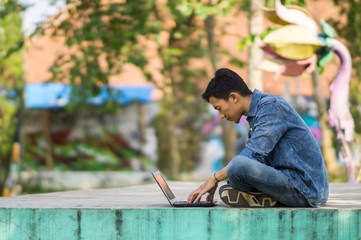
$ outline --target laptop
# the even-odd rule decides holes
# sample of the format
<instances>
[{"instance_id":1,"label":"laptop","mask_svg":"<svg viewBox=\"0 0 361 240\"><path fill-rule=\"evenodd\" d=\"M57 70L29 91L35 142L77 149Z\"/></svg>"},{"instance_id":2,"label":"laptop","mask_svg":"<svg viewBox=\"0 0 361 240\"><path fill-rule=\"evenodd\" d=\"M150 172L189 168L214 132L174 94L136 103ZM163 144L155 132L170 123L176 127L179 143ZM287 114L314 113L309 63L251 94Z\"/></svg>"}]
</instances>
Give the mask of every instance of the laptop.
<instances>
[{"instance_id":1,"label":"laptop","mask_svg":"<svg viewBox=\"0 0 361 240\"><path fill-rule=\"evenodd\" d=\"M151 172L152 175L164 194L167 199L172 206L177 207L213 207L217 205L213 202L200 201L196 203L189 203L186 201L178 201L173 193L169 187L166 181L163 177L160 171Z\"/></svg>"}]
</instances>

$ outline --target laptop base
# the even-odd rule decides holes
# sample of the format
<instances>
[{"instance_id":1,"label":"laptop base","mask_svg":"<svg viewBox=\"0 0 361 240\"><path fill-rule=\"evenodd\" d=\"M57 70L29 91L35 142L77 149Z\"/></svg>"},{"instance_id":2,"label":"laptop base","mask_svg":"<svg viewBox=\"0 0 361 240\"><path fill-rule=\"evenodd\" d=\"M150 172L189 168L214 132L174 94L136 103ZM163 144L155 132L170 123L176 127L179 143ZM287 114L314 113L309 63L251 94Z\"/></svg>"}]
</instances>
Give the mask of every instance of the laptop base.
<instances>
[{"instance_id":1,"label":"laptop base","mask_svg":"<svg viewBox=\"0 0 361 240\"><path fill-rule=\"evenodd\" d=\"M216 206L216 204L212 202L208 202L202 201L192 204L193 203L189 203L186 201L177 201L172 204L172 206L177 207L212 207Z\"/></svg>"}]
</instances>

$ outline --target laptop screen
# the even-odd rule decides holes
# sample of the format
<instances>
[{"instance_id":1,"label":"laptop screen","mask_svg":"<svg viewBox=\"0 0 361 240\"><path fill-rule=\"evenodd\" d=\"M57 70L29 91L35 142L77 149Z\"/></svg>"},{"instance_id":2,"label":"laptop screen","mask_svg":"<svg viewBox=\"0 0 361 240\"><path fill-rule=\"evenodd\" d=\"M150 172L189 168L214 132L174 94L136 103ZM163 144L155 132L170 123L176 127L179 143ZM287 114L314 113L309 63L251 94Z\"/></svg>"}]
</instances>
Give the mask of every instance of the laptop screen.
<instances>
[{"instance_id":1,"label":"laptop screen","mask_svg":"<svg viewBox=\"0 0 361 240\"><path fill-rule=\"evenodd\" d=\"M163 190L166 195L167 195L170 200L174 199L175 197L174 195L167 184L162 176L163 175L157 174L159 175L155 175L155 177L157 180L160 186Z\"/></svg>"}]
</instances>

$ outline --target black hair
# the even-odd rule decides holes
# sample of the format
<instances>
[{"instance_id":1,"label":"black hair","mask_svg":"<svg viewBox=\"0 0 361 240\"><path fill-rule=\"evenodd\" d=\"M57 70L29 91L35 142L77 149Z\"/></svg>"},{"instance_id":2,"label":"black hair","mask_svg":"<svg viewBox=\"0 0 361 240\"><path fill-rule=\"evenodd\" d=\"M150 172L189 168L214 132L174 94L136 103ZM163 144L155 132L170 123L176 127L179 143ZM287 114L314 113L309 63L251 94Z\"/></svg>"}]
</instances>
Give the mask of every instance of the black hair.
<instances>
[{"instance_id":1,"label":"black hair","mask_svg":"<svg viewBox=\"0 0 361 240\"><path fill-rule=\"evenodd\" d=\"M209 102L209 98L213 96L213 97L227 101L231 92L236 92L243 96L247 96L252 94L252 91L248 87L244 81L238 74L231 70L227 68L221 68L216 71L214 76L209 83L205 91L202 95L203 99Z\"/></svg>"}]
</instances>

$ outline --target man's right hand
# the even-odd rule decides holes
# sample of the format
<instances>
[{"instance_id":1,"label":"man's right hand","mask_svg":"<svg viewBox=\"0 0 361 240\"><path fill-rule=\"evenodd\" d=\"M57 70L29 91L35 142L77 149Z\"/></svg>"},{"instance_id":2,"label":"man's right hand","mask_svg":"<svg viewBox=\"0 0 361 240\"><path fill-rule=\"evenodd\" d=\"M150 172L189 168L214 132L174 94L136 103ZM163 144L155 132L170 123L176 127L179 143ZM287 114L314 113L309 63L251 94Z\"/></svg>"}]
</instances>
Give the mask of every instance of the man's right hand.
<instances>
[{"instance_id":1,"label":"man's right hand","mask_svg":"<svg viewBox=\"0 0 361 240\"><path fill-rule=\"evenodd\" d=\"M203 184L195 190L189 194L188 199L188 203L197 203L205 193L209 193L207 197L207 201L212 202L213 202L214 195L218 185L218 182L227 179L227 173L226 175L227 167L227 166L208 179L208 181ZM216 177L217 174L217 179Z\"/></svg>"},{"instance_id":2,"label":"man's right hand","mask_svg":"<svg viewBox=\"0 0 361 240\"><path fill-rule=\"evenodd\" d=\"M212 176L207 182L203 184L195 190L193 192L192 191L188 197L188 203L197 203L206 192L207 194L208 192L207 201L212 202L214 197L214 194L217 188L218 184L217 180Z\"/></svg>"}]
</instances>

